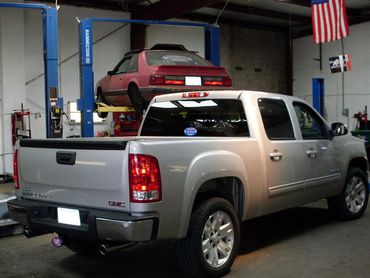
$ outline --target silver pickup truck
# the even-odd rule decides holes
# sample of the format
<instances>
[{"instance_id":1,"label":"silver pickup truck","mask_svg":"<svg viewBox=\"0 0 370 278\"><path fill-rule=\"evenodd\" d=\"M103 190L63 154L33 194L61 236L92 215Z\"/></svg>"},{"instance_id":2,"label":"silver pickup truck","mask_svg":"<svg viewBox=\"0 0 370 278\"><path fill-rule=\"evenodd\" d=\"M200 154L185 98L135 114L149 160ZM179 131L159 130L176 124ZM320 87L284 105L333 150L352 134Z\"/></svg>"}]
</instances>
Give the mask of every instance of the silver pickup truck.
<instances>
[{"instance_id":1,"label":"silver pickup truck","mask_svg":"<svg viewBox=\"0 0 370 278\"><path fill-rule=\"evenodd\" d=\"M56 246L64 245L76 252L93 252L99 249L103 253L135 243L167 239L176 241L176 253L181 266L185 272L197 276L223 276L229 271L238 251L240 239L240 222L253 218L325 198L334 215L343 220L355 219L363 214L368 202L367 160L364 144L360 139L350 136L344 124L334 123L330 128L322 117L301 99L282 95L248 91L211 91L182 93L159 96L153 99L146 113L138 137L49 140L21 140L17 142L15 156L16 200L9 201L8 206L12 218L25 225L25 236L31 237L47 233L57 233L53 241Z\"/></svg>"}]
</instances>

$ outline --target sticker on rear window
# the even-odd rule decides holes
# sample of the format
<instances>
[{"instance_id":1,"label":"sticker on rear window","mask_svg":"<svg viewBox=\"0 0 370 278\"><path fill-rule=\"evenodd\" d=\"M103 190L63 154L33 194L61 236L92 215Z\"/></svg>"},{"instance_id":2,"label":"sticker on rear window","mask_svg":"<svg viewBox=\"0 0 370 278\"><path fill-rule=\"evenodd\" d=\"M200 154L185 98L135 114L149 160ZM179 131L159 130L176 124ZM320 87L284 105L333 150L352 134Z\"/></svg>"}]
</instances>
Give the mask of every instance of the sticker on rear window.
<instances>
[{"instance_id":1,"label":"sticker on rear window","mask_svg":"<svg viewBox=\"0 0 370 278\"><path fill-rule=\"evenodd\" d=\"M195 136L197 133L197 129L193 127L189 127L184 130L184 134L187 136Z\"/></svg>"},{"instance_id":2,"label":"sticker on rear window","mask_svg":"<svg viewBox=\"0 0 370 278\"><path fill-rule=\"evenodd\" d=\"M188 62L192 61L192 58L184 56L176 55L165 55L167 56L163 56L163 60L165 61L178 62Z\"/></svg>"}]
</instances>

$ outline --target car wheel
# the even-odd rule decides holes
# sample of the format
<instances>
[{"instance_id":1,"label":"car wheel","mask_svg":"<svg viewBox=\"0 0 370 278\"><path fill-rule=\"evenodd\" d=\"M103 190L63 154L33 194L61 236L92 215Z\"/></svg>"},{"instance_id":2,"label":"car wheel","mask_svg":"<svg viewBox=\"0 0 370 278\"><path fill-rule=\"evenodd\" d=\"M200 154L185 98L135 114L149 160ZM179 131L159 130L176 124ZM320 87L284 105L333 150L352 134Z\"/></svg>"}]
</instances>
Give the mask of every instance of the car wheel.
<instances>
[{"instance_id":1,"label":"car wheel","mask_svg":"<svg viewBox=\"0 0 370 278\"><path fill-rule=\"evenodd\" d=\"M144 98L142 97L140 92L137 86L132 84L129 87L128 91L128 95L132 104L137 112L140 114L142 114L145 109L147 108L147 104Z\"/></svg>"},{"instance_id":2,"label":"car wheel","mask_svg":"<svg viewBox=\"0 0 370 278\"><path fill-rule=\"evenodd\" d=\"M349 169L346 179L345 184L343 191L340 195L334 197L328 198L328 204L329 208L333 213L335 217L341 220L352 220L361 217L365 210L367 206L369 195L368 184L368 180L367 176L364 171L356 167L354 167Z\"/></svg>"},{"instance_id":3,"label":"car wheel","mask_svg":"<svg viewBox=\"0 0 370 278\"><path fill-rule=\"evenodd\" d=\"M240 239L240 229L239 222L233 207L229 202L221 198L213 198L206 201L196 208L192 214L189 226L187 237L177 243L176 248L177 261L184 272L194 276L219 277L228 273L238 252Z\"/></svg>"},{"instance_id":4,"label":"car wheel","mask_svg":"<svg viewBox=\"0 0 370 278\"><path fill-rule=\"evenodd\" d=\"M102 91L98 89L96 96L96 103L106 103L103 94L102 96ZM107 118L108 114L108 112L99 112L97 109L97 113L99 117L103 119Z\"/></svg>"}]
</instances>

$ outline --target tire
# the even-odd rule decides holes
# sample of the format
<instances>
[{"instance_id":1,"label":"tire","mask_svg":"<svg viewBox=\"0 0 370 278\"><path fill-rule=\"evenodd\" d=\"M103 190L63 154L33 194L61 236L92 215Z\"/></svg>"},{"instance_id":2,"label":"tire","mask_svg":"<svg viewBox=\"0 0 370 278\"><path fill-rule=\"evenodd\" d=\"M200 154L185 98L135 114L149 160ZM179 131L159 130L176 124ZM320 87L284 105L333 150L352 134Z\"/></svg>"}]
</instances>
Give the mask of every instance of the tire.
<instances>
[{"instance_id":1,"label":"tire","mask_svg":"<svg viewBox=\"0 0 370 278\"><path fill-rule=\"evenodd\" d=\"M329 208L337 219L346 221L356 219L362 216L367 207L369 195L368 180L367 176L364 171L356 167L354 167L349 169L345 182L345 185L342 193L339 195L328 199L328 206Z\"/></svg>"},{"instance_id":2,"label":"tire","mask_svg":"<svg viewBox=\"0 0 370 278\"><path fill-rule=\"evenodd\" d=\"M240 237L240 230L239 221L231 204L223 198L213 198L204 202L193 211L190 221L187 237L176 244L176 254L179 265L186 274L197 277L220 277L227 274L230 270L239 249ZM217 221L222 221L218 226Z\"/></svg>"},{"instance_id":3,"label":"tire","mask_svg":"<svg viewBox=\"0 0 370 278\"><path fill-rule=\"evenodd\" d=\"M145 109L146 109L148 104L142 96L137 86L133 84L131 84L128 89L128 95L132 104L137 112L140 114L142 114Z\"/></svg>"},{"instance_id":4,"label":"tire","mask_svg":"<svg viewBox=\"0 0 370 278\"><path fill-rule=\"evenodd\" d=\"M105 100L103 96L102 97L102 92L99 88L96 95L96 102L99 103L105 103ZM103 119L107 118L108 114L108 112L101 112L97 111L98 116Z\"/></svg>"}]
</instances>

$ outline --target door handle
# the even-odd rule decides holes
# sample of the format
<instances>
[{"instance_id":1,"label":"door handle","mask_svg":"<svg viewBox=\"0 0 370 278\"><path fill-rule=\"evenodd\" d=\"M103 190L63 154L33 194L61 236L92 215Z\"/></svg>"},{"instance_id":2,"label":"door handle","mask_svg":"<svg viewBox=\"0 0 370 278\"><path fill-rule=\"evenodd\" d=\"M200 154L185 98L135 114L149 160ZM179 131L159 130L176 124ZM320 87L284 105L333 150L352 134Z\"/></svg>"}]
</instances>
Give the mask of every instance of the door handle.
<instances>
[{"instance_id":1,"label":"door handle","mask_svg":"<svg viewBox=\"0 0 370 278\"><path fill-rule=\"evenodd\" d=\"M306 152L307 156L311 158L316 158L318 152L316 150L312 149L311 149L307 151Z\"/></svg>"},{"instance_id":2,"label":"door handle","mask_svg":"<svg viewBox=\"0 0 370 278\"><path fill-rule=\"evenodd\" d=\"M276 161L280 161L282 158L283 154L276 150L273 150L275 151L269 154L271 160Z\"/></svg>"}]
</instances>

